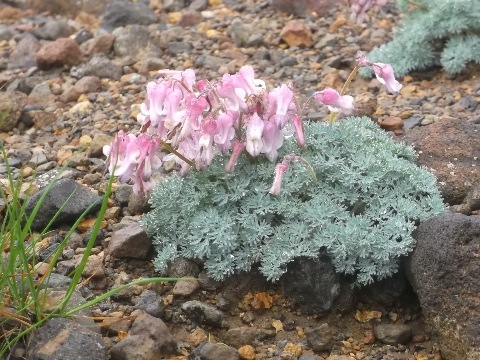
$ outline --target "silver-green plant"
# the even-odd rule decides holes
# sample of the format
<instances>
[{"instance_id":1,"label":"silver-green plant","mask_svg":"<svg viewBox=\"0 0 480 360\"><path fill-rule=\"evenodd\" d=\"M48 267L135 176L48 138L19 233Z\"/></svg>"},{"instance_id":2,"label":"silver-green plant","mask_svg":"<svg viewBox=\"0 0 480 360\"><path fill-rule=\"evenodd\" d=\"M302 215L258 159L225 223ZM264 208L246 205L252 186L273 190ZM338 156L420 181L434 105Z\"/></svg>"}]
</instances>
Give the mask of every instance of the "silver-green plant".
<instances>
[{"instance_id":1,"label":"silver-green plant","mask_svg":"<svg viewBox=\"0 0 480 360\"><path fill-rule=\"evenodd\" d=\"M283 178L281 192L275 196L269 193L276 167L265 158L240 157L233 173L225 173L224 167L228 160L225 156L216 158L208 168L200 172L191 172L184 178L174 175L161 180L151 196L152 211L143 216L142 223L149 235L153 237L158 254L154 262L157 270L164 270L168 263L179 256L203 261L211 276L219 280L235 272L248 271L254 263L259 263L261 272L270 280L277 280L286 270L286 265L299 257L316 258L325 250L330 256L338 272L354 275L359 285L389 276L396 271L399 257L408 254L414 247L413 231L418 221L425 220L445 210L433 175L415 164L416 155L412 149L396 142L368 118L354 117L335 122L305 124L306 149L299 148L293 139L287 140L281 150L280 159L286 155L293 159Z\"/></svg>"},{"instance_id":2,"label":"silver-green plant","mask_svg":"<svg viewBox=\"0 0 480 360\"><path fill-rule=\"evenodd\" d=\"M398 28L391 41L372 50L368 55L370 61L391 64L397 76L401 77L413 70L421 70L440 64L449 74L455 74L464 70L468 63L473 62L480 64L480 4L478 0L439 0L435 1L425 0L397 0L398 7L407 14L399 23ZM372 72L365 68L361 70L362 75L367 75Z\"/></svg>"}]
</instances>

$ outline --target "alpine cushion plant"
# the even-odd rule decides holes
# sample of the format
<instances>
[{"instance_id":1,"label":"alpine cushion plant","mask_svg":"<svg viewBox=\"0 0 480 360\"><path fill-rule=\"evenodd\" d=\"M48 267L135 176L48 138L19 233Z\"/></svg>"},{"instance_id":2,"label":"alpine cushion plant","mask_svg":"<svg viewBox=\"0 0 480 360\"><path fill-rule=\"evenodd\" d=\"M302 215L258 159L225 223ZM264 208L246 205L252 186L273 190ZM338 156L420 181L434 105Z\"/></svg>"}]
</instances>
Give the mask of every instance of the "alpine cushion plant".
<instances>
[{"instance_id":1,"label":"alpine cushion plant","mask_svg":"<svg viewBox=\"0 0 480 360\"><path fill-rule=\"evenodd\" d=\"M432 175L414 164L415 155L411 149L395 143L367 118L348 118L335 123L322 124L302 122L300 107L290 87L285 84L268 91L264 82L255 78L252 67L244 66L235 75L226 74L216 82L197 80L193 71L161 71L162 78L147 85L147 100L142 106L138 120L141 125L141 135L120 133L111 145L105 148L105 154L109 156L111 173L119 176L120 181L132 181L137 194L153 188L152 173L164 161L173 160L177 163L179 171L158 183L150 199L153 210L142 218L141 222L154 241L158 254L154 264L161 271L177 256L203 260L212 277L221 278L238 271L247 271L254 263L260 263L262 272L271 280L277 280L285 270L287 263L300 256L317 258L323 250L329 254L338 271L355 275L358 283L367 283L395 272L398 257L407 253L413 248L412 232L416 221L423 220L443 211L443 205ZM388 65L368 61L360 52L357 57L358 64L341 92L328 88L313 94L313 99L337 113L353 114L353 97L344 94L349 82L360 66L375 68L378 79L393 93L401 89ZM159 159L158 148L170 153ZM192 166L198 171L188 171Z\"/></svg>"},{"instance_id":2,"label":"alpine cushion plant","mask_svg":"<svg viewBox=\"0 0 480 360\"><path fill-rule=\"evenodd\" d=\"M440 65L450 74L459 73L465 69L468 63L473 62L480 64L480 8L478 0L439 0L435 1L425 0L397 0L397 4L400 10L406 13L405 17L398 23L398 28L391 41L373 49L368 55L371 60L391 64L397 76L403 76L414 70L422 70L433 66ZM363 69L361 75L371 75L370 71ZM365 2L365 0L356 0L355 3Z\"/></svg>"}]
</instances>

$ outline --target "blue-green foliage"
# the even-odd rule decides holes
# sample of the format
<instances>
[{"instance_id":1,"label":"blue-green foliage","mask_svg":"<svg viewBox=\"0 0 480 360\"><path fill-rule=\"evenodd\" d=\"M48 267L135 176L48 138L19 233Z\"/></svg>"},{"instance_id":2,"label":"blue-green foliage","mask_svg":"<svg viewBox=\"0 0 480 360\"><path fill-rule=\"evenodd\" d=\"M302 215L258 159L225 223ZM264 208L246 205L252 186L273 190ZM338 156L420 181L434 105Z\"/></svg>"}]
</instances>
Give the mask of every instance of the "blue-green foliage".
<instances>
[{"instance_id":1,"label":"blue-green foliage","mask_svg":"<svg viewBox=\"0 0 480 360\"><path fill-rule=\"evenodd\" d=\"M411 235L417 221L427 219L443 211L444 207L433 175L414 164L415 154L411 148L396 143L366 117L346 119L333 124L313 123L306 125L307 148L300 151L293 139L288 140L282 149L282 155L296 153L311 164L315 174L300 162L292 163L284 176L280 195L274 197L268 193L273 181L275 165L262 158L252 164L246 156L242 156L232 174L224 173L225 157L217 157L211 166L202 172L190 172L186 178L171 176L160 182L151 197L152 211L143 217L142 222L149 236L153 237L158 255L154 263L158 270L162 270L177 256L202 260L212 277L220 279L235 272L248 271L253 263L260 263L262 272L269 280L277 280L285 271L288 263L301 256L317 258L321 251L326 251L331 257L338 272L355 275L358 283L364 284L390 275L396 271L398 258L412 250L414 241Z\"/></svg>"},{"instance_id":2,"label":"blue-green foliage","mask_svg":"<svg viewBox=\"0 0 480 360\"><path fill-rule=\"evenodd\" d=\"M371 61L391 64L397 76L401 77L413 70L419 70L441 64L447 72L453 74L461 72L469 62L475 62L480 64L480 0L414 0L419 6L413 5L407 0L397 0L399 8L407 13L405 17L400 23L397 31L390 42L382 45L369 53L367 57ZM366 75L371 71L365 68L361 70L362 75ZM413 10L408 10L409 6Z\"/></svg>"}]
</instances>

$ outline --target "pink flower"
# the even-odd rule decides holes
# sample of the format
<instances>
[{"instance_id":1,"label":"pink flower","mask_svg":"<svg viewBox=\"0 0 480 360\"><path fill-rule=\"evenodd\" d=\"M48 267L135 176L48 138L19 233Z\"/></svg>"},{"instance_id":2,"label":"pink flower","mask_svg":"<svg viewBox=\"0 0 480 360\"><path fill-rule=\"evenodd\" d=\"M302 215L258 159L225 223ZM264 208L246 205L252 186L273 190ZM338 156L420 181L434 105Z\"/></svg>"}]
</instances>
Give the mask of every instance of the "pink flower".
<instances>
[{"instance_id":1,"label":"pink flower","mask_svg":"<svg viewBox=\"0 0 480 360\"><path fill-rule=\"evenodd\" d=\"M272 186L269 191L269 193L273 195L277 195L280 193L283 176L288 169L288 162L283 161L285 162L279 163L277 164L275 170L275 175L274 180Z\"/></svg>"},{"instance_id":2,"label":"pink flower","mask_svg":"<svg viewBox=\"0 0 480 360\"><path fill-rule=\"evenodd\" d=\"M246 148L245 144L237 140L234 140L232 152L230 159L225 168L226 173L231 173L233 170L237 162L240 155Z\"/></svg>"},{"instance_id":3,"label":"pink flower","mask_svg":"<svg viewBox=\"0 0 480 360\"><path fill-rule=\"evenodd\" d=\"M233 139L235 132L234 127L233 127L238 117L238 113L232 112L222 113L218 116L216 121L217 125L217 131L214 137L214 141L218 147L220 152L225 152L229 150L231 146L231 140Z\"/></svg>"},{"instance_id":4,"label":"pink flower","mask_svg":"<svg viewBox=\"0 0 480 360\"><path fill-rule=\"evenodd\" d=\"M393 69L391 65L382 63L373 63L368 60L363 52L359 51L356 57L356 61L361 65L371 68L374 72L379 82L386 86L388 91L393 94L397 93L401 90L402 86L395 78Z\"/></svg>"},{"instance_id":5,"label":"pink flower","mask_svg":"<svg viewBox=\"0 0 480 360\"><path fill-rule=\"evenodd\" d=\"M295 115L293 120L293 124L295 131L296 140L298 145L303 148L306 144L305 139L303 128L303 123L301 118L299 115Z\"/></svg>"},{"instance_id":6,"label":"pink flower","mask_svg":"<svg viewBox=\"0 0 480 360\"><path fill-rule=\"evenodd\" d=\"M354 110L353 101L353 97L348 95L341 96L337 91L328 87L323 90L319 92L313 94L314 99L320 103L327 106L331 112L342 112L348 115L352 114Z\"/></svg>"},{"instance_id":7,"label":"pink flower","mask_svg":"<svg viewBox=\"0 0 480 360\"><path fill-rule=\"evenodd\" d=\"M264 121L259 117L257 113L254 113L250 118L247 124L246 133L246 148L247 152L254 157L258 156L263 150L263 146L262 135L265 125Z\"/></svg>"},{"instance_id":8,"label":"pink flower","mask_svg":"<svg viewBox=\"0 0 480 360\"><path fill-rule=\"evenodd\" d=\"M139 153L136 162L137 165L136 170L132 179L134 183L133 190L135 194L142 194L154 188L155 182L152 178L153 170L159 168L162 163L156 154L159 148L159 142L146 134L142 134L137 137L136 145L139 149Z\"/></svg>"},{"instance_id":9,"label":"pink flower","mask_svg":"<svg viewBox=\"0 0 480 360\"><path fill-rule=\"evenodd\" d=\"M120 177L120 181L124 182L131 178L134 172L136 166L135 161L140 152L135 143L136 141L136 136L130 133L126 134L121 130L120 130L110 145L105 145L103 148L103 153L107 156L109 164L109 170L110 174Z\"/></svg>"},{"instance_id":10,"label":"pink flower","mask_svg":"<svg viewBox=\"0 0 480 360\"><path fill-rule=\"evenodd\" d=\"M357 22L358 23L362 23L366 13L373 5L382 6L386 4L388 0L352 0L351 9L352 10L351 19Z\"/></svg>"},{"instance_id":11,"label":"pink flower","mask_svg":"<svg viewBox=\"0 0 480 360\"><path fill-rule=\"evenodd\" d=\"M134 185L133 189L136 194L144 193L152 188L154 183L151 178L154 169L158 169L161 165L161 161L156 154L159 148L159 143L157 139L152 138L144 133L136 137L132 134L126 134L121 130L114 140L111 145L105 146L103 150L105 155L109 156L109 172L115 176L119 176L121 182L133 181Z\"/></svg>"},{"instance_id":12,"label":"pink flower","mask_svg":"<svg viewBox=\"0 0 480 360\"><path fill-rule=\"evenodd\" d=\"M296 111L296 106L293 100L294 95L291 89L286 85L284 84L280 87L278 87L269 92L266 97L267 99L267 103L265 113L266 118L274 117L277 124L279 128L283 128L287 122L290 114Z\"/></svg>"},{"instance_id":13,"label":"pink flower","mask_svg":"<svg viewBox=\"0 0 480 360\"><path fill-rule=\"evenodd\" d=\"M278 149L283 145L284 135L281 129L277 125L274 121L266 121L264 127L262 136L263 144L263 151L267 157L269 161L273 162L277 160L278 154Z\"/></svg>"}]
</instances>

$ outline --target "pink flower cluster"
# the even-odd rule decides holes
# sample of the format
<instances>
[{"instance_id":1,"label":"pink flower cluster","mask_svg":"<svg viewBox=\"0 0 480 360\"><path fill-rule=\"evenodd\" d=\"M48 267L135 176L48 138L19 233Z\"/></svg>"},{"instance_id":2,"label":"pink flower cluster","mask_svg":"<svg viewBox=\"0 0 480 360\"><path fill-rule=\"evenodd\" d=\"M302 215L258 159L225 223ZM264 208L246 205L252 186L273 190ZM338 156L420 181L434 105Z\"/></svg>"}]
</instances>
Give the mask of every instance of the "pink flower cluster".
<instances>
[{"instance_id":1,"label":"pink flower cluster","mask_svg":"<svg viewBox=\"0 0 480 360\"><path fill-rule=\"evenodd\" d=\"M366 12L373 6L375 5L379 7L384 6L387 2L389 0L352 0L351 3L351 8L352 12L351 15L351 19L357 22L358 23L362 23L365 17Z\"/></svg>"},{"instance_id":2,"label":"pink flower cluster","mask_svg":"<svg viewBox=\"0 0 480 360\"><path fill-rule=\"evenodd\" d=\"M254 157L263 154L272 162L276 160L285 135L294 132L299 146L304 147L305 143L302 124L293 93L289 86L283 85L267 92L264 82L255 78L253 69L249 66L244 66L235 75L225 74L216 84L201 80L197 81L194 71L190 69L181 72L165 70L159 72L163 77L147 84L147 101L141 105L141 111L137 118L142 127L142 134L138 135L119 133L115 141L104 149L104 153L110 157L110 172L117 176L123 181L130 179L135 183L134 191L138 194L144 192L152 187L151 170L161 166L161 160L154 154L164 144L177 151L163 157L162 161L173 160L178 163L184 175L193 164L200 171L210 164L215 154L232 152L226 168L227 173L232 171L241 153L245 151Z\"/></svg>"},{"instance_id":3,"label":"pink flower cluster","mask_svg":"<svg viewBox=\"0 0 480 360\"><path fill-rule=\"evenodd\" d=\"M161 167L163 161L174 160L180 168L180 173L184 176L192 165L198 170L202 170L210 164L217 153L231 154L225 172L232 172L240 155L245 152L254 157L264 154L272 163L278 159L278 151L283 145L284 137L293 133L299 146L304 148L305 142L302 120L295 97L290 87L284 84L268 92L263 81L255 79L253 69L249 66L244 66L235 75L225 74L219 81L212 83L205 80L197 80L193 69L182 71L163 70L158 73L163 77L147 84L147 99L141 106L137 119L141 126L141 133L137 136L131 133L119 132L112 144L104 147L104 154L108 156L110 173L118 177L121 182L133 181L134 185L133 191L137 194L145 193L154 187L153 171ZM350 114L354 113L353 98L347 95L340 95L335 89L327 88L312 95L316 101L329 107L330 111ZM401 86L394 78L390 65L369 62L363 54L358 54L357 59L359 66L367 66L372 68L381 82L392 92L400 91ZM288 169L288 161L277 165L275 180L271 190L271 194L278 194L283 173ZM166 150L170 153L159 159L158 154L161 149Z\"/></svg>"}]
</instances>

